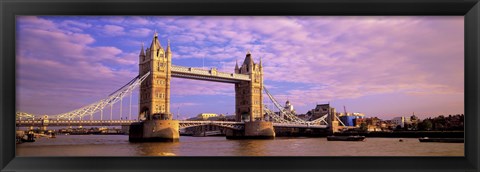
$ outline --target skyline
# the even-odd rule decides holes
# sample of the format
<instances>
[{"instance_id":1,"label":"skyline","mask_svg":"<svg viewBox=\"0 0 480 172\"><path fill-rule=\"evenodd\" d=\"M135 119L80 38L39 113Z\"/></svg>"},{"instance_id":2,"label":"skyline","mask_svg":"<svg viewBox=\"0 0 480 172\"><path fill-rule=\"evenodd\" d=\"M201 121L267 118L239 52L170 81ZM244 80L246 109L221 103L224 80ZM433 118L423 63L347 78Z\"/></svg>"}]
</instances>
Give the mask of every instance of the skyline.
<instances>
[{"instance_id":1,"label":"skyline","mask_svg":"<svg viewBox=\"0 0 480 172\"><path fill-rule=\"evenodd\" d=\"M208 68L217 67L220 71L233 73L235 62L242 63L247 51L251 51L255 63L262 57L265 85L281 104L289 99L298 113L305 113L316 105L330 102L341 113L345 104L348 112L359 112L386 119L414 114L423 118L431 116L464 113L464 91L463 16L433 17L284 17L105 17L44 16L40 17L22 16L17 18L17 111L38 114L55 114L69 111L91 103L103 98L127 82L138 74L138 56L143 41L148 47L156 30L159 34L162 46L166 47L167 39L171 40L173 64L192 67ZM234 114L234 87L229 84L172 78L171 112L175 114L179 111L188 118L203 112ZM132 114L137 114L138 96L134 95Z\"/></svg>"}]
</instances>

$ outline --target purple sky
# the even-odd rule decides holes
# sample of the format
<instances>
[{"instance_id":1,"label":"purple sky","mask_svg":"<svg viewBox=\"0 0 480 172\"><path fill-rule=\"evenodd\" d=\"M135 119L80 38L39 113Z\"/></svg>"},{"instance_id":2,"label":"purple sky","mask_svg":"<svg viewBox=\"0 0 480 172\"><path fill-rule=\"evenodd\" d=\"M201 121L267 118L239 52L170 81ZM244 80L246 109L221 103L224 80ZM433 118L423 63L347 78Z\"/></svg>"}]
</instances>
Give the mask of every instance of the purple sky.
<instances>
[{"instance_id":1,"label":"purple sky","mask_svg":"<svg viewBox=\"0 0 480 172\"><path fill-rule=\"evenodd\" d=\"M22 16L17 18L17 111L37 114L56 114L66 112L100 100L127 82L138 74L138 56L142 42L150 46L154 30L158 31L162 46L166 46L167 38L171 40L173 64L201 68L217 67L220 71L233 72L235 61L243 62L246 52L250 50L256 63L262 57L265 85L282 104L289 99L298 113L305 113L319 103L330 103L340 111L346 106L348 112L360 112L385 119L414 114L421 117L464 113L464 25L463 16L383 17L379 16L359 17L337 17L331 16L299 17L128 17ZM180 118L191 117L203 112L234 114L234 86L229 84L173 78L172 83L172 113L180 112ZM132 117L137 115L138 93L134 92ZM127 116L129 99L124 100L123 116ZM116 104L114 112L119 112ZM263 102L270 103L266 97Z\"/></svg>"}]
</instances>

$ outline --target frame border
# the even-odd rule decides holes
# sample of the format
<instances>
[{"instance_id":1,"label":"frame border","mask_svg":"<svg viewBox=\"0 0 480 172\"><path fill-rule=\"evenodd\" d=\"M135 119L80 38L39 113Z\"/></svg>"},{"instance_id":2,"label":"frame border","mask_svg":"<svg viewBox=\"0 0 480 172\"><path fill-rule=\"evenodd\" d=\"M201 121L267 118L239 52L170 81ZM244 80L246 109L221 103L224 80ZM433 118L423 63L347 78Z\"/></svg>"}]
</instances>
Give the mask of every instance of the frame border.
<instances>
[{"instance_id":1,"label":"frame border","mask_svg":"<svg viewBox=\"0 0 480 172\"><path fill-rule=\"evenodd\" d=\"M134 171L264 171L320 171L425 171L464 171L473 172L479 170L479 117L479 62L480 52L479 48L480 36L480 6L477 0L326 0L301 0L297 1L289 0L222 0L158 0L106 0L102 1L84 0L0 0L0 36L1 40L0 103L0 171L117 171L121 170ZM339 15L343 16L348 15L465 15L465 115L465 152L465 157L24 157L15 157L15 127L14 120L15 106L16 81L15 76L15 15L208 15ZM212 167L204 165L215 161L216 166ZM347 160L349 166L344 165Z\"/></svg>"}]
</instances>

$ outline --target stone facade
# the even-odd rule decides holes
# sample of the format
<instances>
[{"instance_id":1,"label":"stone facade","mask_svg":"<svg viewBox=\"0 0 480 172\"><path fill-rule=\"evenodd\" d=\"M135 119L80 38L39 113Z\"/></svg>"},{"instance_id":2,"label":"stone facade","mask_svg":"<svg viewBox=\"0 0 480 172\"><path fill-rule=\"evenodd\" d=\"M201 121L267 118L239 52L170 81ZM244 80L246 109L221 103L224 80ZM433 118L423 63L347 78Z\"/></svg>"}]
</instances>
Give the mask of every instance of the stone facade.
<instances>
[{"instance_id":1,"label":"stone facade","mask_svg":"<svg viewBox=\"0 0 480 172\"><path fill-rule=\"evenodd\" d=\"M253 61L252 57L250 52L248 52L242 65L239 67L237 62L235 69L235 73L240 74L245 74L250 75L251 81L245 81L235 84L236 103L236 107L235 111L236 115L236 121L252 121L263 120L263 96L262 92L263 88L263 70L261 60L258 64Z\"/></svg>"},{"instance_id":2,"label":"stone facade","mask_svg":"<svg viewBox=\"0 0 480 172\"><path fill-rule=\"evenodd\" d=\"M172 119L170 112L170 92L171 70L171 60L172 54L169 42L166 52L162 47L158 39L157 33L156 32L150 46L145 51L143 45L139 57L139 74L141 76L150 71L151 73L144 82L140 85L139 119Z\"/></svg>"}]
</instances>

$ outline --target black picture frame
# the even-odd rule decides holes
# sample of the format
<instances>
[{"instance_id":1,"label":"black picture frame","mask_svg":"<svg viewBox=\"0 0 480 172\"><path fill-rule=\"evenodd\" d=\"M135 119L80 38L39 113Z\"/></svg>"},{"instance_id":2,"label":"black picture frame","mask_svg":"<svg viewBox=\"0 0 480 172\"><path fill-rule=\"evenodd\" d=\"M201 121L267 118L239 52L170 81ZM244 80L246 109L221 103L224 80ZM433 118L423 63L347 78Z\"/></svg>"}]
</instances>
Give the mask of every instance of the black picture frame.
<instances>
[{"instance_id":1,"label":"black picture frame","mask_svg":"<svg viewBox=\"0 0 480 172\"><path fill-rule=\"evenodd\" d=\"M480 48L479 44L480 36L480 6L477 0L295 0L174 0L114 0L99 1L95 0L0 0L1 47L0 94L0 171L143 171L274 171L453 171L464 171L473 172L479 170L479 113L479 66ZM465 15L465 157L15 157L15 73L15 15L410 15Z\"/></svg>"}]
</instances>

